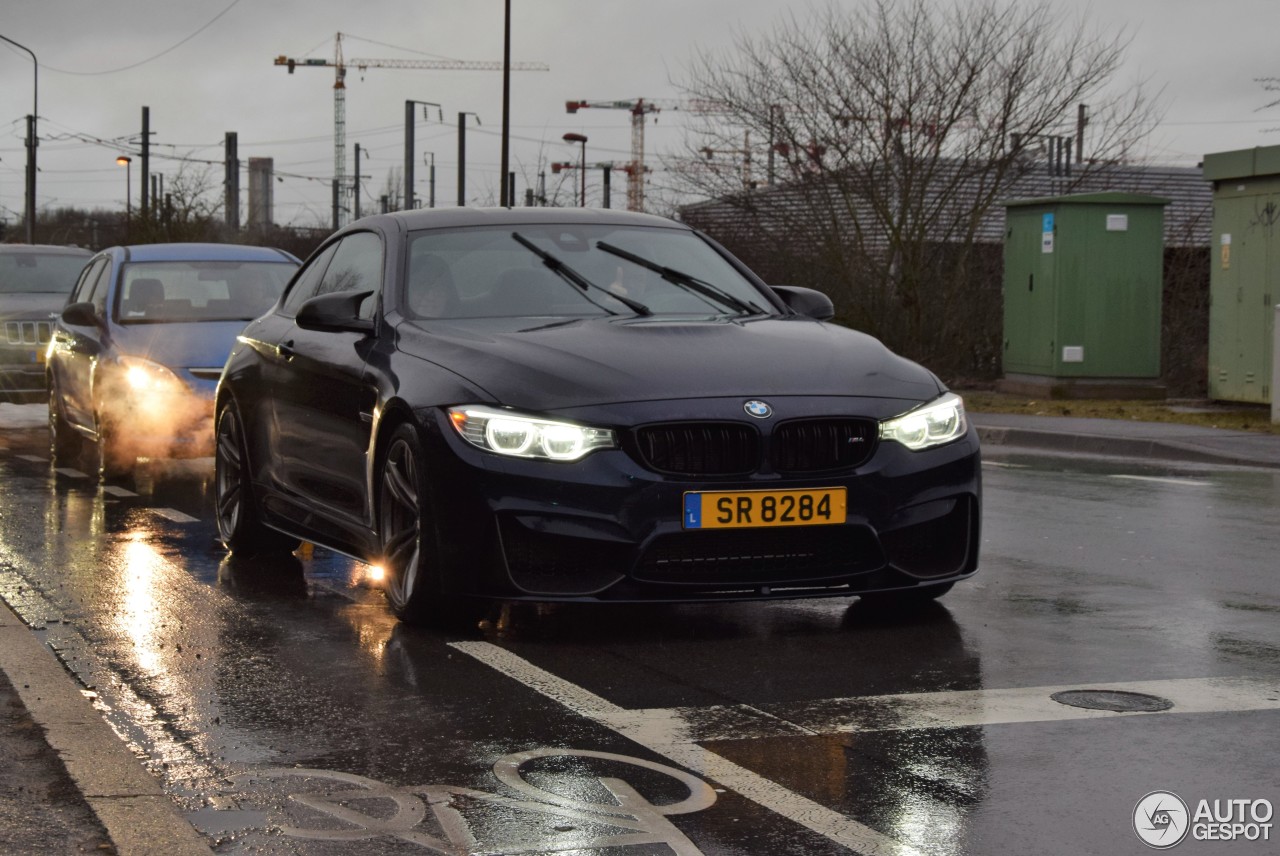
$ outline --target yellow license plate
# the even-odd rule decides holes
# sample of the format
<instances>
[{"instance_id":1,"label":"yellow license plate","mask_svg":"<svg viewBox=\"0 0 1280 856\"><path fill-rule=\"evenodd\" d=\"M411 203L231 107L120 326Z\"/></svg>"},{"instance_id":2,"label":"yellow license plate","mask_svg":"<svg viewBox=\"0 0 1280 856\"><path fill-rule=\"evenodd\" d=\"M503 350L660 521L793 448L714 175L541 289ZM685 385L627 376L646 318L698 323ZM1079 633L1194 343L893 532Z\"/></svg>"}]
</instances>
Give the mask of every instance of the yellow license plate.
<instances>
[{"instance_id":1,"label":"yellow license plate","mask_svg":"<svg viewBox=\"0 0 1280 856\"><path fill-rule=\"evenodd\" d=\"M684 494L683 528L690 529L757 528L838 524L844 523L846 518L846 489L842 488L713 492L688 492Z\"/></svg>"}]
</instances>

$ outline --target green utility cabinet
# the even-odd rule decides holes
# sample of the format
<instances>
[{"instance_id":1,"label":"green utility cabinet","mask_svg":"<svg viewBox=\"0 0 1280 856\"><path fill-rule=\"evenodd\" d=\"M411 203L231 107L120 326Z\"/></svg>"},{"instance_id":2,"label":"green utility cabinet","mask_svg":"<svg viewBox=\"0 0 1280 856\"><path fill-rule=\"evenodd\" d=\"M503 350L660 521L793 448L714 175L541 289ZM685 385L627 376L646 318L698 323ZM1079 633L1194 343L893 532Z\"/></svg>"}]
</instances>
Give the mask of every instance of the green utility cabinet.
<instances>
[{"instance_id":1,"label":"green utility cabinet","mask_svg":"<svg viewBox=\"0 0 1280 856\"><path fill-rule=\"evenodd\" d=\"M1168 199L1120 192L1102 192L1006 202L1003 368L1006 380L1020 378L1042 384L1061 379L1066 386L1093 379L1113 382L1119 379L1156 389L1160 375L1161 319L1163 280L1163 215Z\"/></svg>"},{"instance_id":2,"label":"green utility cabinet","mask_svg":"<svg viewBox=\"0 0 1280 856\"><path fill-rule=\"evenodd\" d=\"M1204 178L1214 184L1213 247L1210 256L1210 298L1208 376L1209 396L1216 400L1261 403L1271 402L1275 379L1271 377L1275 303L1280 302L1280 145L1205 155L1203 166Z\"/></svg>"}]
</instances>

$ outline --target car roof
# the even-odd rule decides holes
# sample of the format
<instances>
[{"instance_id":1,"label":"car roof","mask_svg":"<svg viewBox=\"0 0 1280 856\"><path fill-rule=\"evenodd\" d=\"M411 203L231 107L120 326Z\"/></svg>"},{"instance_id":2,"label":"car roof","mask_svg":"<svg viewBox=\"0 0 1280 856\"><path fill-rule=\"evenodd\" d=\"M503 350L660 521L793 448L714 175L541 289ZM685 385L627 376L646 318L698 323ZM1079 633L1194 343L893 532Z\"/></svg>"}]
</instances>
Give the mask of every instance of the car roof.
<instances>
[{"instance_id":1,"label":"car roof","mask_svg":"<svg viewBox=\"0 0 1280 856\"><path fill-rule=\"evenodd\" d=\"M0 253L17 255L28 254L51 255L86 256L93 255L90 250L76 246L28 244L0 244Z\"/></svg>"},{"instance_id":2,"label":"car roof","mask_svg":"<svg viewBox=\"0 0 1280 856\"><path fill-rule=\"evenodd\" d=\"M477 226L531 225L550 223L660 227L684 230L691 228L683 223L659 216L613 209L525 207L515 208L486 208L460 207L440 209L420 209L369 216L351 224L346 229L359 228L363 225L387 227L393 224L406 231L423 229Z\"/></svg>"},{"instance_id":3,"label":"car roof","mask_svg":"<svg viewBox=\"0 0 1280 856\"><path fill-rule=\"evenodd\" d=\"M204 243L158 243L151 244L114 247L109 250L123 253L125 261L254 261L299 263L294 256L277 248L232 244Z\"/></svg>"}]
</instances>

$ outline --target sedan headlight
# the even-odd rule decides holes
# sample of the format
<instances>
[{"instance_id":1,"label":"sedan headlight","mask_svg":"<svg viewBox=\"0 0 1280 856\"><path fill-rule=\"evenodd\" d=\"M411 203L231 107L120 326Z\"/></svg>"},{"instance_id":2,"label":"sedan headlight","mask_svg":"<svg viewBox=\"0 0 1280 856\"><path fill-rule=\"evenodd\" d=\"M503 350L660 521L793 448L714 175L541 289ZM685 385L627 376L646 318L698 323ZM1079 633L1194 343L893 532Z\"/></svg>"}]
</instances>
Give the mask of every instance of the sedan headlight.
<instances>
[{"instance_id":1,"label":"sedan headlight","mask_svg":"<svg viewBox=\"0 0 1280 856\"><path fill-rule=\"evenodd\" d=\"M163 394L185 391L186 385L172 370L160 364L139 357L121 356L119 361L125 385L130 392L140 395Z\"/></svg>"},{"instance_id":2,"label":"sedan headlight","mask_svg":"<svg viewBox=\"0 0 1280 856\"><path fill-rule=\"evenodd\" d=\"M882 440L891 440L899 443L914 451L921 450L948 443L964 435L967 427L963 402L961 398L953 393L947 393L940 398L897 417L881 422L879 435Z\"/></svg>"},{"instance_id":3,"label":"sedan headlight","mask_svg":"<svg viewBox=\"0 0 1280 856\"><path fill-rule=\"evenodd\" d=\"M449 409L450 420L463 438L478 448L507 456L565 461L578 460L596 449L617 448L616 439L612 430L532 417L514 412L476 406L458 406Z\"/></svg>"}]
</instances>

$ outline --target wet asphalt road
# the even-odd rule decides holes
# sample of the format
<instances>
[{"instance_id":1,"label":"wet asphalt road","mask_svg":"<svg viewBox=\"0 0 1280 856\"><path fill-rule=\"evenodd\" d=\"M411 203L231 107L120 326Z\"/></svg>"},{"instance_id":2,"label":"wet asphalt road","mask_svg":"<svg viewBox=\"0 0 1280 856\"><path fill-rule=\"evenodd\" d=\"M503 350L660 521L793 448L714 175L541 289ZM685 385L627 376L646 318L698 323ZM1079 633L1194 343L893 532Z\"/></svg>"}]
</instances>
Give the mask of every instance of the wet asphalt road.
<instances>
[{"instance_id":1,"label":"wet asphalt road","mask_svg":"<svg viewBox=\"0 0 1280 856\"><path fill-rule=\"evenodd\" d=\"M399 627L359 565L319 550L298 560L234 566L214 541L208 461L159 467L127 492L49 468L42 431L5 431L0 447L0 595L50 642L97 699L97 705L220 853L679 853L683 854L998 853L1148 853L1133 829L1135 803L1154 790L1176 792L1194 812L1199 800L1280 800L1280 472L1139 467L1079 459L1007 456L986 464L983 571L935 606L911 616L879 614L849 600L703 606L510 608L496 611L473 633ZM1069 689L1130 690L1173 701L1167 713L1106 713L1058 704L1048 696ZM1174 852L1239 854L1280 852L1274 833L1269 842L1185 840Z\"/></svg>"}]
</instances>

